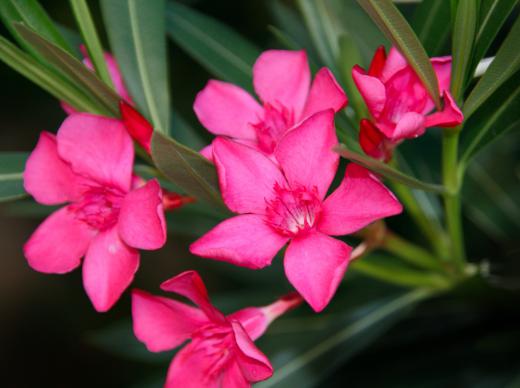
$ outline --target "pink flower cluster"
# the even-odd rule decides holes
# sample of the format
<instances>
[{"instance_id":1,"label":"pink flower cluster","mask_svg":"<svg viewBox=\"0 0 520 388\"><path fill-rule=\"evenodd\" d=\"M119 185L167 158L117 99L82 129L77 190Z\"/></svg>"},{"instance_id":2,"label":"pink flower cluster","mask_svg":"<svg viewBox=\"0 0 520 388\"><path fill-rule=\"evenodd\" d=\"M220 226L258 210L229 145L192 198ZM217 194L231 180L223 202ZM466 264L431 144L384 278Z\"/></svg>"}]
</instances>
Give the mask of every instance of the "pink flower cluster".
<instances>
[{"instance_id":1,"label":"pink flower cluster","mask_svg":"<svg viewBox=\"0 0 520 388\"><path fill-rule=\"evenodd\" d=\"M347 105L347 97L328 68L319 69L312 82L305 51L269 50L260 55L253 68L253 84L261 104L240 87L212 79L197 96L193 108L201 123L217 137L201 153L215 164L224 203L236 215L220 223L190 246L192 254L254 269L266 268L285 245L284 266L287 278L297 291L265 307L250 307L226 316L212 305L200 276L195 271L187 271L163 283L162 290L178 294L192 301L196 307L138 290L132 291L132 311L135 336L154 352L173 349L190 340L176 355L169 370L165 387L247 387L272 375L273 369L268 359L254 344L273 320L305 300L318 313L328 305L342 280L350 259L352 248L337 237L358 231L376 220L402 212L402 205L374 174L355 164L349 164L339 185L330 189L339 167L339 155L331 150L338 144L333 116ZM153 127L133 106L113 59L106 55L111 76L121 99L121 120L80 113L64 105L69 115L55 135L44 131L27 162L24 177L25 190L40 204L65 206L51 214L38 228L23 248L30 267L45 273L66 273L78 267L83 259L83 281L86 292L98 312L109 310L132 281L139 264L139 249L152 250L161 248L167 239L164 211L189 203L192 199L162 190L156 179L147 182L133 174L134 150L132 138L150 154ZM383 49L378 49L368 73L356 66L353 75L372 117L361 122L360 142L365 152L377 158L388 160L394 147L404 139L421 135L427 127L457 125L463 118L449 93L450 58L432 58L445 104L442 111L429 114L434 105L418 78L394 48L386 59ZM93 68L87 57L84 65Z\"/></svg>"}]
</instances>

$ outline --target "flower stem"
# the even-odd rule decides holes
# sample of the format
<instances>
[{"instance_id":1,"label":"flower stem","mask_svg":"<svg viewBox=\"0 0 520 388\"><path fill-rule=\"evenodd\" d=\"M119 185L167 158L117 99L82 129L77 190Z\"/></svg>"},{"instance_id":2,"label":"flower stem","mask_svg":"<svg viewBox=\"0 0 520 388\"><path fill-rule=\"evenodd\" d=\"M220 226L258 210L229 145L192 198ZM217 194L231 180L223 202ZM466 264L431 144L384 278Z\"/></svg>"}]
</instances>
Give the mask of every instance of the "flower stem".
<instances>
[{"instance_id":1,"label":"flower stem","mask_svg":"<svg viewBox=\"0 0 520 388\"><path fill-rule=\"evenodd\" d=\"M460 127L453 129L446 129L443 134L443 149L442 164L443 182L447 190L444 197L446 224L450 240L450 252L453 260L462 271L465 265L465 256L461 214L460 191L461 182L458 172L458 142Z\"/></svg>"}]
</instances>

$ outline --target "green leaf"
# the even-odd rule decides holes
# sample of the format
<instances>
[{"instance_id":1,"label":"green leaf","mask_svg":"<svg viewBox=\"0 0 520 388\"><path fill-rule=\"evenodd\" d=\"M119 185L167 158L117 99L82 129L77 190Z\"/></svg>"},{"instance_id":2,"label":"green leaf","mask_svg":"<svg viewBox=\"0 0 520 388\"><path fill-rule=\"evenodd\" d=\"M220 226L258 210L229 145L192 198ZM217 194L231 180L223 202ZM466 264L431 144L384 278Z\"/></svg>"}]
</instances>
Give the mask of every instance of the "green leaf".
<instances>
[{"instance_id":1,"label":"green leaf","mask_svg":"<svg viewBox=\"0 0 520 388\"><path fill-rule=\"evenodd\" d=\"M476 27L478 11L478 2L474 0L460 0L457 9L454 27L452 45L453 59L451 75L451 91L455 100L459 102L463 95L470 68L470 62Z\"/></svg>"},{"instance_id":2,"label":"green leaf","mask_svg":"<svg viewBox=\"0 0 520 388\"><path fill-rule=\"evenodd\" d=\"M86 111L96 113L102 113L103 111L94 101L75 85L61 75L43 65L24 52L4 38L0 36L0 59L13 69L21 74L45 90L58 99L66 102L79 111Z\"/></svg>"},{"instance_id":3,"label":"green leaf","mask_svg":"<svg viewBox=\"0 0 520 388\"><path fill-rule=\"evenodd\" d=\"M460 153L461 153L460 163L461 173L465 169L471 160L480 150L506 133L520 128L520 119L518 113L520 110L520 71L517 71L515 75L506 83L501 86L481 107L466 123L462 132Z\"/></svg>"},{"instance_id":4,"label":"green leaf","mask_svg":"<svg viewBox=\"0 0 520 388\"><path fill-rule=\"evenodd\" d=\"M518 3L518 0L481 0L480 11L480 16L475 41L473 57L473 69L477 67L478 62L485 56L491 44L517 3Z\"/></svg>"},{"instance_id":5,"label":"green leaf","mask_svg":"<svg viewBox=\"0 0 520 388\"><path fill-rule=\"evenodd\" d=\"M238 85L247 90L252 91L252 66L262 51L229 27L215 19L197 12L176 2L170 1L167 6L167 32L170 37L191 56L211 73L224 80Z\"/></svg>"},{"instance_id":6,"label":"green leaf","mask_svg":"<svg viewBox=\"0 0 520 388\"><path fill-rule=\"evenodd\" d=\"M291 343L277 354L273 356L268 352L275 368L275 374L269 379L256 385L260 388L275 387L297 387L302 388L318 386L321 378L370 343L387 330L412 308L419 301L429 296L432 292L422 289L418 289L407 293L403 293L390 297L383 297L354 309L349 309L347 313L342 316L335 316L326 321L334 328L326 331L324 336L320 332L307 325L307 332L303 340L301 335L295 337L301 342L308 345L298 354L292 357L291 346L295 347L295 340ZM265 336L272 336L272 342L277 349L286 338L291 338L291 333L283 332L279 335L271 334L271 329ZM291 328L304 328L301 317L297 322L290 323ZM262 349L266 348L264 337L259 345ZM324 314L321 319L326 319L328 315Z\"/></svg>"},{"instance_id":7,"label":"green leaf","mask_svg":"<svg viewBox=\"0 0 520 388\"><path fill-rule=\"evenodd\" d=\"M446 43L450 30L450 25L445 22L450 19L450 5L448 1L429 0L425 0L419 3L414 13L411 25L422 43L427 52L431 57L439 54Z\"/></svg>"},{"instance_id":8,"label":"green leaf","mask_svg":"<svg viewBox=\"0 0 520 388\"><path fill-rule=\"evenodd\" d=\"M157 167L166 178L196 198L209 202L223 208L225 207L220 196L217 176L215 166L195 151L155 131L152 140L152 157L154 162Z\"/></svg>"},{"instance_id":9,"label":"green leaf","mask_svg":"<svg viewBox=\"0 0 520 388\"><path fill-rule=\"evenodd\" d=\"M386 36L400 51L415 71L435 103L436 106L439 110L441 106L437 78L434 72L430 61L424 48L412 29L403 16L390 0L358 0L358 2L372 18Z\"/></svg>"},{"instance_id":10,"label":"green leaf","mask_svg":"<svg viewBox=\"0 0 520 388\"><path fill-rule=\"evenodd\" d=\"M15 152L0 152L0 202L2 202L24 198L27 195L23 186L23 173L28 155L27 153Z\"/></svg>"},{"instance_id":11,"label":"green leaf","mask_svg":"<svg viewBox=\"0 0 520 388\"><path fill-rule=\"evenodd\" d=\"M0 3L0 17L13 36L22 47L26 48L30 47L14 27L13 23L18 22L22 22L31 28L46 39L69 53L74 55L74 51L68 43L63 37L58 29L37 0L2 0Z\"/></svg>"},{"instance_id":12,"label":"green leaf","mask_svg":"<svg viewBox=\"0 0 520 388\"><path fill-rule=\"evenodd\" d=\"M386 178L403 184L412 188L439 193L443 193L447 190L443 186L424 182L403 173L376 159L351 151L345 145L341 144L333 149L334 151L340 154L344 158L348 159Z\"/></svg>"},{"instance_id":13,"label":"green leaf","mask_svg":"<svg viewBox=\"0 0 520 388\"><path fill-rule=\"evenodd\" d=\"M102 80L109 86L113 87L112 81L105 61L103 49L96 30L87 2L84 0L70 0L70 3L87 49L90 58L96 72L101 80Z\"/></svg>"},{"instance_id":14,"label":"green leaf","mask_svg":"<svg viewBox=\"0 0 520 388\"><path fill-rule=\"evenodd\" d=\"M466 120L504 83L520 68L520 50L517 48L520 47L520 18L517 18L511 30L498 51L495 58L481 79L477 84L468 97L463 107L463 112Z\"/></svg>"},{"instance_id":15,"label":"green leaf","mask_svg":"<svg viewBox=\"0 0 520 388\"><path fill-rule=\"evenodd\" d=\"M112 0L100 2L103 13L105 25L112 48L132 97L140 109L151 121L155 129L163 133L167 132L169 128L170 101L166 49L165 20L165 0L148 1L142 0Z\"/></svg>"},{"instance_id":16,"label":"green leaf","mask_svg":"<svg viewBox=\"0 0 520 388\"><path fill-rule=\"evenodd\" d=\"M81 62L57 46L48 41L29 28L16 22L15 27L20 35L40 54L50 63L76 84L80 88L94 98L104 110L105 115L118 116L119 112L118 104L120 97Z\"/></svg>"}]
</instances>

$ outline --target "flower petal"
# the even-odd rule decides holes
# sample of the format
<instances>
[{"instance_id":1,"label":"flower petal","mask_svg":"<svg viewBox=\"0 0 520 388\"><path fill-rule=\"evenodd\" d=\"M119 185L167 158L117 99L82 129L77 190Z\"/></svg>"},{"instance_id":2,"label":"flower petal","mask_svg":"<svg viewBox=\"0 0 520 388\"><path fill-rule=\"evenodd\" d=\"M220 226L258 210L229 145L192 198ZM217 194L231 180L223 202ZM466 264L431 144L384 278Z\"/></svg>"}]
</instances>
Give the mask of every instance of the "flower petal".
<instances>
[{"instance_id":1,"label":"flower petal","mask_svg":"<svg viewBox=\"0 0 520 388\"><path fill-rule=\"evenodd\" d=\"M106 312L112 307L132 281L139 265L139 252L128 246L120 239L116 227L112 228L102 232L96 236L90 245L85 258L83 266L83 281L86 292L98 312Z\"/></svg>"},{"instance_id":2,"label":"flower petal","mask_svg":"<svg viewBox=\"0 0 520 388\"><path fill-rule=\"evenodd\" d=\"M395 142L405 139L415 138L420 136L424 134L425 130L425 117L421 114L411 111L413 112L407 112L402 115L392 133L391 140Z\"/></svg>"},{"instance_id":3,"label":"flower petal","mask_svg":"<svg viewBox=\"0 0 520 388\"><path fill-rule=\"evenodd\" d=\"M58 152L61 157L70 164L75 173L89 177L101 184L116 187L125 192L129 190L131 182L134 154L133 143L123 124L118 120L85 113L78 113L70 116L63 122L57 134Z\"/></svg>"},{"instance_id":4,"label":"flower petal","mask_svg":"<svg viewBox=\"0 0 520 388\"><path fill-rule=\"evenodd\" d=\"M81 178L75 175L68 164L59 157L57 150L57 143L54 135L47 132L42 132L35 148L27 160L23 176L25 190L34 197L37 202L48 205L52 205L75 200L79 195Z\"/></svg>"},{"instance_id":5,"label":"flower petal","mask_svg":"<svg viewBox=\"0 0 520 388\"><path fill-rule=\"evenodd\" d=\"M190 247L190 252L195 255L227 262L252 269L259 269L270 265L272 260L276 254L285 244L288 240L288 237L280 235L264 222L263 216L251 214L233 217L222 222L196 241Z\"/></svg>"},{"instance_id":6,"label":"flower petal","mask_svg":"<svg viewBox=\"0 0 520 388\"><path fill-rule=\"evenodd\" d=\"M348 99L345 93L328 68L321 68L316 74L311 87L305 106L304 112L302 116L303 119L308 117L315 113L323 110L332 109L337 112L344 108L348 104Z\"/></svg>"},{"instance_id":7,"label":"flower petal","mask_svg":"<svg viewBox=\"0 0 520 388\"><path fill-rule=\"evenodd\" d=\"M256 347L238 321L231 321L231 325L234 333L238 352L237 353L237 362L246 380L253 383L264 380L272 376L273 372L273 368L266 356Z\"/></svg>"},{"instance_id":8,"label":"flower petal","mask_svg":"<svg viewBox=\"0 0 520 388\"><path fill-rule=\"evenodd\" d=\"M153 132L153 127L140 113L129 104L123 100L120 100L119 106L122 120L130 136L149 154L151 153L151 143Z\"/></svg>"},{"instance_id":9,"label":"flower petal","mask_svg":"<svg viewBox=\"0 0 520 388\"><path fill-rule=\"evenodd\" d=\"M166 225L162 201L162 191L157 179L152 179L143 186L128 193L123 200L120 211L118 223L118 229L121 237L125 243L134 248L150 250L157 249L163 246L166 241Z\"/></svg>"},{"instance_id":10,"label":"flower petal","mask_svg":"<svg viewBox=\"0 0 520 388\"><path fill-rule=\"evenodd\" d=\"M324 197L336 173L339 161L339 155L331 150L338 142L334 126L334 111L330 109L315 114L290 131L283 137L275 151L275 157L279 162L287 180L293 188L303 185L309 188L316 187L321 198Z\"/></svg>"},{"instance_id":11,"label":"flower petal","mask_svg":"<svg viewBox=\"0 0 520 388\"><path fill-rule=\"evenodd\" d=\"M393 194L372 174L367 170L351 162L346 169L345 176L339 187L324 201L318 227L321 232L331 235L343 235L352 233L379 219L398 214L402 211L402 206Z\"/></svg>"},{"instance_id":12,"label":"flower petal","mask_svg":"<svg viewBox=\"0 0 520 388\"><path fill-rule=\"evenodd\" d=\"M211 144L209 144L199 151L201 155L210 161L213 162L213 145Z\"/></svg>"},{"instance_id":13,"label":"flower petal","mask_svg":"<svg viewBox=\"0 0 520 388\"><path fill-rule=\"evenodd\" d=\"M294 112L295 117L300 117L309 91L310 79L310 71L305 50L298 51L278 50L266 50L258 58L253 67L253 82L255 91L263 102L273 105L280 104L290 109Z\"/></svg>"},{"instance_id":14,"label":"flower petal","mask_svg":"<svg viewBox=\"0 0 520 388\"><path fill-rule=\"evenodd\" d=\"M221 387L230 388L247 388L251 387L251 383L245 378L239 365L237 361L232 361L226 369L224 370L222 378L222 383Z\"/></svg>"},{"instance_id":15,"label":"flower petal","mask_svg":"<svg viewBox=\"0 0 520 388\"><path fill-rule=\"evenodd\" d=\"M463 113L461 112L453 98L449 92L446 90L443 96L444 104L443 110L439 112L435 112L432 114L426 117L425 126L428 127L438 126L443 127L452 127L461 124L464 119Z\"/></svg>"},{"instance_id":16,"label":"flower petal","mask_svg":"<svg viewBox=\"0 0 520 388\"><path fill-rule=\"evenodd\" d=\"M188 340L193 332L209 321L201 310L173 300L156 296L140 290L132 290L132 307L133 329L136 337L145 344L148 350L153 352L157 352L169 350L181 345L184 341Z\"/></svg>"},{"instance_id":17,"label":"flower petal","mask_svg":"<svg viewBox=\"0 0 520 388\"><path fill-rule=\"evenodd\" d=\"M73 270L79 265L95 233L95 231L82 222L76 219L73 212L67 207L63 207L53 213L48 217L39 226L24 246L24 254L27 259L30 266L37 271L47 273L65 273Z\"/></svg>"},{"instance_id":18,"label":"flower petal","mask_svg":"<svg viewBox=\"0 0 520 388\"><path fill-rule=\"evenodd\" d=\"M352 77L372 116L377 119L383 111L386 101L386 92L384 84L377 78L366 74L357 64L352 70Z\"/></svg>"},{"instance_id":19,"label":"flower petal","mask_svg":"<svg viewBox=\"0 0 520 388\"><path fill-rule=\"evenodd\" d=\"M303 237L292 240L286 251L284 262L285 272L289 281L316 312L322 311L327 305L335 293L337 288L343 277L348 264L352 248L343 242L315 231L308 234Z\"/></svg>"},{"instance_id":20,"label":"flower petal","mask_svg":"<svg viewBox=\"0 0 520 388\"><path fill-rule=\"evenodd\" d=\"M195 271L186 271L166 281L161 284L161 289L165 291L177 293L187 298L200 307L201 309L211 321L222 323L225 322L225 318L223 314L211 304L206 288L199 274Z\"/></svg>"},{"instance_id":21,"label":"flower petal","mask_svg":"<svg viewBox=\"0 0 520 388\"><path fill-rule=\"evenodd\" d=\"M210 80L202 91L198 93L193 106L194 111L202 125L212 133L216 135L222 135L236 138L253 140L257 137L251 124L256 123L263 114L263 110L261 106L251 95L241 88L235 85L223 81Z\"/></svg>"},{"instance_id":22,"label":"flower petal","mask_svg":"<svg viewBox=\"0 0 520 388\"><path fill-rule=\"evenodd\" d=\"M439 88L441 95L445 91L450 91L451 75L451 70L452 60L451 56L445 56L443 57L437 57L431 58L431 62L435 73L437 77Z\"/></svg>"},{"instance_id":23,"label":"flower petal","mask_svg":"<svg viewBox=\"0 0 520 388\"><path fill-rule=\"evenodd\" d=\"M364 152L368 155L380 160L387 161L391 160L393 146L380 130L370 121L366 119L362 119L360 123L359 142Z\"/></svg>"},{"instance_id":24,"label":"flower petal","mask_svg":"<svg viewBox=\"0 0 520 388\"><path fill-rule=\"evenodd\" d=\"M380 45L376 50L373 57L368 71L368 75L375 77L380 78L386 62L386 54L384 45Z\"/></svg>"},{"instance_id":25,"label":"flower petal","mask_svg":"<svg viewBox=\"0 0 520 388\"><path fill-rule=\"evenodd\" d=\"M274 196L273 190L275 183L283 184L285 180L281 171L270 159L263 154L247 146L222 138L216 138L213 143L213 156L217 169L222 194L225 204L233 211L239 213L251 213L264 214L266 206L266 202Z\"/></svg>"},{"instance_id":26,"label":"flower petal","mask_svg":"<svg viewBox=\"0 0 520 388\"><path fill-rule=\"evenodd\" d=\"M380 80L384 83L388 80L397 72L408 66L409 66L404 56L394 47L392 47L389 52L383 69L381 73Z\"/></svg>"},{"instance_id":27,"label":"flower petal","mask_svg":"<svg viewBox=\"0 0 520 388\"><path fill-rule=\"evenodd\" d=\"M282 315L287 311L296 307L302 302L302 299L298 293L294 292L281 298L268 306L260 307L250 307L242 309L232 314L228 315L228 320L234 320L238 321L247 333L250 338L254 341L260 337L266 330L270 324L277 318Z\"/></svg>"},{"instance_id":28,"label":"flower petal","mask_svg":"<svg viewBox=\"0 0 520 388\"><path fill-rule=\"evenodd\" d=\"M192 342L179 351L174 357L168 371L166 382L164 388L219 388L223 386L220 383L220 376L216 376L212 379L206 374L206 370L212 366L208 365L206 353L197 349L199 345Z\"/></svg>"}]
</instances>

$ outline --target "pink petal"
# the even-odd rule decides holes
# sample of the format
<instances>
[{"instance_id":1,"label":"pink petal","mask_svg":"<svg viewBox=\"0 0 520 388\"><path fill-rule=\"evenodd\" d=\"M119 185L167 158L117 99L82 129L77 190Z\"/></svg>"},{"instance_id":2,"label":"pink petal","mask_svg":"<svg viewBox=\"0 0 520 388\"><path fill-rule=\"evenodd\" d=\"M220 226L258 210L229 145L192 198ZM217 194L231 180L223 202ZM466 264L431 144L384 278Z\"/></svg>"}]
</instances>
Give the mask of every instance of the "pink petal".
<instances>
[{"instance_id":1,"label":"pink petal","mask_svg":"<svg viewBox=\"0 0 520 388\"><path fill-rule=\"evenodd\" d=\"M340 241L318 232L312 232L302 237L292 240L286 251L284 263L286 276L290 282L316 312L322 311L327 305L335 293L337 288L343 277L348 264L352 248Z\"/></svg>"},{"instance_id":2,"label":"pink petal","mask_svg":"<svg viewBox=\"0 0 520 388\"><path fill-rule=\"evenodd\" d=\"M367 170L351 162L346 169L345 176L339 187L324 201L318 227L321 232L331 235L343 235L352 233L379 219L401 213L402 206L393 194L372 174Z\"/></svg>"},{"instance_id":3,"label":"pink petal","mask_svg":"<svg viewBox=\"0 0 520 388\"><path fill-rule=\"evenodd\" d=\"M424 134L425 130L425 117L421 114L414 112L407 112L402 115L397 124L391 136L391 140L394 142L405 139L415 138L420 136Z\"/></svg>"},{"instance_id":4,"label":"pink petal","mask_svg":"<svg viewBox=\"0 0 520 388\"><path fill-rule=\"evenodd\" d=\"M270 324L277 318L282 315L287 311L301 304L302 300L299 294L294 292L281 298L275 302L265 307L251 307L242 309L228 316L228 320L233 320L238 321L247 333L250 338L254 341L260 337L266 330Z\"/></svg>"},{"instance_id":5,"label":"pink petal","mask_svg":"<svg viewBox=\"0 0 520 388\"><path fill-rule=\"evenodd\" d=\"M193 106L194 111L202 125L212 133L216 135L223 135L237 138L254 140L256 137L255 131L250 124L258 122L263 113L263 109L253 97L244 90L239 87L229 83L214 80L210 80L202 91L198 93Z\"/></svg>"},{"instance_id":6,"label":"pink petal","mask_svg":"<svg viewBox=\"0 0 520 388\"><path fill-rule=\"evenodd\" d=\"M386 59L385 65L381 73L381 77L380 78L383 83L389 79L397 72L408 66L409 66L404 56L393 46L390 50Z\"/></svg>"},{"instance_id":7,"label":"pink petal","mask_svg":"<svg viewBox=\"0 0 520 388\"><path fill-rule=\"evenodd\" d=\"M115 187L125 192L129 190L131 182L134 154L133 143L124 126L119 120L94 115L86 113L79 113L70 116L63 122L57 134L58 152L62 159L70 163L74 172L88 177L103 185Z\"/></svg>"},{"instance_id":8,"label":"pink petal","mask_svg":"<svg viewBox=\"0 0 520 388\"><path fill-rule=\"evenodd\" d=\"M224 201L231 210L238 213L253 213L264 214L267 202L274 194L273 189L276 182L283 184L285 179L278 167L265 155L247 146L222 138L216 138L213 143L213 155L219 178L220 186Z\"/></svg>"},{"instance_id":9,"label":"pink petal","mask_svg":"<svg viewBox=\"0 0 520 388\"><path fill-rule=\"evenodd\" d=\"M83 281L86 292L98 312L106 312L112 307L132 281L139 265L139 252L125 244L118 235L117 228L114 227L101 233L92 241L86 255L83 266Z\"/></svg>"},{"instance_id":10,"label":"pink petal","mask_svg":"<svg viewBox=\"0 0 520 388\"><path fill-rule=\"evenodd\" d=\"M306 103L302 119L309 117L313 114L323 110L332 109L337 112L344 108L348 102L347 96L341 87L337 82L330 70L326 68L321 68L316 74L311 87Z\"/></svg>"},{"instance_id":11,"label":"pink petal","mask_svg":"<svg viewBox=\"0 0 520 388\"><path fill-rule=\"evenodd\" d=\"M73 212L70 211L68 207L63 207L53 213L48 217L39 226L24 246L24 254L27 259L30 266L37 271L47 273L65 273L73 270L79 265L95 233L88 225L76 219Z\"/></svg>"},{"instance_id":12,"label":"pink petal","mask_svg":"<svg viewBox=\"0 0 520 388\"><path fill-rule=\"evenodd\" d=\"M456 126L462 123L464 119L464 117L450 93L446 90L443 96L444 106L442 111L434 113L426 117L425 127L430 127L437 126L444 127L451 127Z\"/></svg>"},{"instance_id":13,"label":"pink petal","mask_svg":"<svg viewBox=\"0 0 520 388\"><path fill-rule=\"evenodd\" d=\"M290 186L294 188L302 185L308 188L316 187L321 198L324 197L335 175L339 161L339 155L331 150L338 143L334 126L334 110L327 110L315 114L290 131L283 137L275 151L275 157L279 162Z\"/></svg>"},{"instance_id":14,"label":"pink petal","mask_svg":"<svg viewBox=\"0 0 520 388\"><path fill-rule=\"evenodd\" d=\"M200 310L170 299L156 296L140 290L134 290L132 293L132 307L133 329L136 337L145 344L148 350L153 352L157 352L169 350L181 345L184 341L188 340L193 332L208 322L207 317Z\"/></svg>"},{"instance_id":15,"label":"pink petal","mask_svg":"<svg viewBox=\"0 0 520 388\"><path fill-rule=\"evenodd\" d=\"M195 271L186 271L162 283L161 287L164 291L173 292L183 296L187 298L200 307L201 309L211 321L219 323L225 322L226 320L223 314L211 304L206 288L199 274Z\"/></svg>"},{"instance_id":16,"label":"pink petal","mask_svg":"<svg viewBox=\"0 0 520 388\"><path fill-rule=\"evenodd\" d=\"M271 104L272 105L281 104L294 112L295 117L300 117L309 91L310 79L310 72L305 51L267 50L260 55L253 67L253 82L255 90L262 102Z\"/></svg>"},{"instance_id":17,"label":"pink petal","mask_svg":"<svg viewBox=\"0 0 520 388\"><path fill-rule=\"evenodd\" d=\"M105 53L104 56L112 82L116 91L120 97L128 102L133 102L125 86L118 64L114 58L111 54Z\"/></svg>"},{"instance_id":18,"label":"pink petal","mask_svg":"<svg viewBox=\"0 0 520 388\"><path fill-rule=\"evenodd\" d=\"M232 328L234 333L238 352L237 353L237 362L246 380L250 382L257 382L267 379L273 375L273 368L265 355L256 347L243 328L237 321L231 321Z\"/></svg>"},{"instance_id":19,"label":"pink petal","mask_svg":"<svg viewBox=\"0 0 520 388\"><path fill-rule=\"evenodd\" d=\"M201 346L192 342L179 351L175 356L169 368L166 382L164 388L223 388L220 382L220 376L208 376L206 372L211 366L207 363L208 357L205 352L196 348Z\"/></svg>"},{"instance_id":20,"label":"pink petal","mask_svg":"<svg viewBox=\"0 0 520 388\"><path fill-rule=\"evenodd\" d=\"M451 75L451 68L452 60L451 56L445 56L443 57L437 57L431 58L431 62L434 70L436 74L439 86L439 90L441 94L445 91L450 91Z\"/></svg>"},{"instance_id":21,"label":"pink petal","mask_svg":"<svg viewBox=\"0 0 520 388\"><path fill-rule=\"evenodd\" d=\"M123 100L120 100L119 106L122 120L130 136L149 154L151 153L151 143L153 132L153 128L151 124L136 110L129 104Z\"/></svg>"},{"instance_id":22,"label":"pink petal","mask_svg":"<svg viewBox=\"0 0 520 388\"><path fill-rule=\"evenodd\" d=\"M157 249L163 246L166 241L166 225L162 201L162 190L157 180L153 179L144 186L132 191L126 195L122 203L118 223L118 229L121 237L125 243L134 248L150 250Z\"/></svg>"},{"instance_id":23,"label":"pink petal","mask_svg":"<svg viewBox=\"0 0 520 388\"><path fill-rule=\"evenodd\" d=\"M221 387L230 388L247 388L251 387L251 383L247 381L243 374L237 361L233 361L224 371L222 378L222 383Z\"/></svg>"},{"instance_id":24,"label":"pink petal","mask_svg":"<svg viewBox=\"0 0 520 388\"><path fill-rule=\"evenodd\" d=\"M37 202L48 205L52 205L74 200L79 196L80 186L80 178L75 175L68 164L59 157L57 150L57 143L54 135L47 132L42 132L37 145L27 160L23 176L25 190L34 197Z\"/></svg>"},{"instance_id":25,"label":"pink petal","mask_svg":"<svg viewBox=\"0 0 520 388\"><path fill-rule=\"evenodd\" d=\"M207 159L212 162L214 162L213 157L213 148L212 144L210 144L206 146L201 150L199 151L201 155Z\"/></svg>"},{"instance_id":26,"label":"pink petal","mask_svg":"<svg viewBox=\"0 0 520 388\"><path fill-rule=\"evenodd\" d=\"M279 234L273 230L270 226L265 223L263 216L251 214L233 217L222 222L196 241L190 247L190 252L195 255L227 262L252 269L258 269L263 268L269 265L276 254L285 244L288 240L288 237Z\"/></svg>"},{"instance_id":27,"label":"pink petal","mask_svg":"<svg viewBox=\"0 0 520 388\"><path fill-rule=\"evenodd\" d=\"M380 78L386 62L386 54L384 45L380 45L376 50L373 57L368 71L368 75L375 77Z\"/></svg>"},{"instance_id":28,"label":"pink petal","mask_svg":"<svg viewBox=\"0 0 520 388\"><path fill-rule=\"evenodd\" d=\"M386 93L384 84L377 78L366 74L357 64L352 70L352 77L370 112L374 118L378 118L384 109L386 101Z\"/></svg>"},{"instance_id":29,"label":"pink petal","mask_svg":"<svg viewBox=\"0 0 520 388\"><path fill-rule=\"evenodd\" d=\"M392 153L393 145L389 140L370 120L362 119L360 123L359 142L364 152L368 155L386 162L392 158Z\"/></svg>"}]
</instances>

